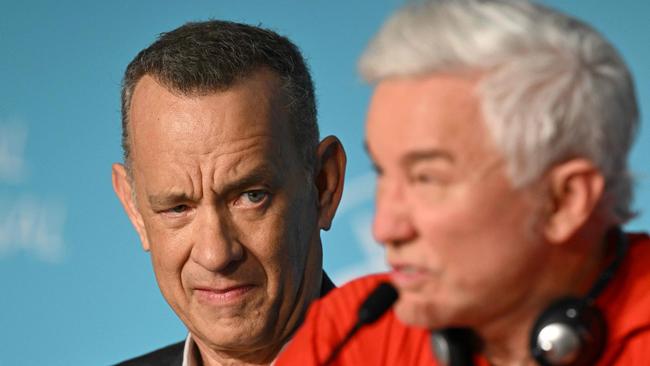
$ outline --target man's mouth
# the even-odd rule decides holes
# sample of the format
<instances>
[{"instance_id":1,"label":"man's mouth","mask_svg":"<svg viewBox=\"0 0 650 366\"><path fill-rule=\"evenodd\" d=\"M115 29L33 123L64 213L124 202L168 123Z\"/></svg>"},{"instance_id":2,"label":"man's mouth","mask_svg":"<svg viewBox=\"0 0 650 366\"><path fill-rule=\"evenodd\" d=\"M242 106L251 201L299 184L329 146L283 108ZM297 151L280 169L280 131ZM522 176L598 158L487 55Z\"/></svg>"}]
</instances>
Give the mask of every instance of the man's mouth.
<instances>
[{"instance_id":1,"label":"man's mouth","mask_svg":"<svg viewBox=\"0 0 650 366\"><path fill-rule=\"evenodd\" d=\"M251 293L255 286L248 284L244 284L238 285L217 288L209 287L198 287L194 289L194 292L200 302L206 303L212 305L228 305L236 303L242 300Z\"/></svg>"},{"instance_id":2,"label":"man's mouth","mask_svg":"<svg viewBox=\"0 0 650 366\"><path fill-rule=\"evenodd\" d=\"M425 268L417 266L405 264L396 264L391 266L393 270L391 272L391 280L398 288L407 290L420 288L428 278L430 276L430 272Z\"/></svg>"}]
</instances>

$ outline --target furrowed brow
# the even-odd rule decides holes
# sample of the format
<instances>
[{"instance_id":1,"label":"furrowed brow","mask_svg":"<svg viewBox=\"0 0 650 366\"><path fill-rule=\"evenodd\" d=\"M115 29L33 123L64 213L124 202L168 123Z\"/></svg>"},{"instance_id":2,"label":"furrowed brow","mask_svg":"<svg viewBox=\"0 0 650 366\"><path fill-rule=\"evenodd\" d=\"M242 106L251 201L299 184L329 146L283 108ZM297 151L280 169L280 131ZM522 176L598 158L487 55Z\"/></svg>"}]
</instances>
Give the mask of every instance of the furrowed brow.
<instances>
[{"instance_id":1,"label":"furrowed brow","mask_svg":"<svg viewBox=\"0 0 650 366\"><path fill-rule=\"evenodd\" d=\"M149 195L148 199L150 206L154 208L167 207L179 204L180 203L190 201L191 197L184 193L176 193L172 192L167 194L157 194Z\"/></svg>"},{"instance_id":2,"label":"furrowed brow","mask_svg":"<svg viewBox=\"0 0 650 366\"><path fill-rule=\"evenodd\" d=\"M274 174L272 170L267 167L258 167L248 172L243 176L225 184L220 190L225 194L229 192L238 192L244 190L253 186L263 184L272 188L278 185L278 178L276 174Z\"/></svg>"}]
</instances>

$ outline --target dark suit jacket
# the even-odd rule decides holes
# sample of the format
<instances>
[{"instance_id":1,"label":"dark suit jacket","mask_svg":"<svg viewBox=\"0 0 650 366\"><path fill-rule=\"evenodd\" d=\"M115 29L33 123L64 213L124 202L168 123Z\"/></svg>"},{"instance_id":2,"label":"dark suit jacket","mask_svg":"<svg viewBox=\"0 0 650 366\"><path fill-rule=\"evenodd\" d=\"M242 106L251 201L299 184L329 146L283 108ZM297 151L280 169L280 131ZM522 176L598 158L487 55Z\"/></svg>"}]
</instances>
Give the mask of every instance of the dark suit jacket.
<instances>
[{"instance_id":1,"label":"dark suit jacket","mask_svg":"<svg viewBox=\"0 0 650 366\"><path fill-rule=\"evenodd\" d=\"M123 362L116 365L117 366L182 366L184 346L185 342L184 340L179 342L151 352L146 354ZM335 287L335 286L325 272L323 272L320 297L322 297Z\"/></svg>"}]
</instances>

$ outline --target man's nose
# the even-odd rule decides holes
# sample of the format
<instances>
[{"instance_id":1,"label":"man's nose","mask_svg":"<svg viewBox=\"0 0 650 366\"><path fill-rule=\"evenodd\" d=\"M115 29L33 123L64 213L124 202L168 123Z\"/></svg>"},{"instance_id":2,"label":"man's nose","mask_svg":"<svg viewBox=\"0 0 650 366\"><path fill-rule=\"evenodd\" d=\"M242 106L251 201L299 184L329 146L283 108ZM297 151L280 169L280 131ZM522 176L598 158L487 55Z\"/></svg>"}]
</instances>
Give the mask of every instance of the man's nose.
<instances>
[{"instance_id":1,"label":"man's nose","mask_svg":"<svg viewBox=\"0 0 650 366\"><path fill-rule=\"evenodd\" d=\"M385 245L397 245L405 243L413 239L417 233L412 221L412 214L403 189L399 184L385 184L377 191L376 200L376 210L373 223L373 234L376 241Z\"/></svg>"},{"instance_id":2,"label":"man's nose","mask_svg":"<svg viewBox=\"0 0 650 366\"><path fill-rule=\"evenodd\" d=\"M223 214L212 208L210 209L205 209L201 212L203 217L197 222L194 244L191 253L191 259L209 271L216 272L225 270L233 263L241 260L244 256L244 249L241 243L237 242L235 229L233 227L225 217L227 215Z\"/></svg>"}]
</instances>

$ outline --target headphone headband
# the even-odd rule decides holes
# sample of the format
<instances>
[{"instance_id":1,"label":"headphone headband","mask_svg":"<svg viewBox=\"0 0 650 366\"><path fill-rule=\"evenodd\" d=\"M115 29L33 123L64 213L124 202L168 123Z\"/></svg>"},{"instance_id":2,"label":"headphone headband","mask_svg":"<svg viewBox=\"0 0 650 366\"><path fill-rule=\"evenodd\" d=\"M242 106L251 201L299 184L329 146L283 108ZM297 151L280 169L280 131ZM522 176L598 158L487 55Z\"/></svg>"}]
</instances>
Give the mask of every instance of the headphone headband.
<instances>
[{"instance_id":1,"label":"headphone headband","mask_svg":"<svg viewBox=\"0 0 650 366\"><path fill-rule=\"evenodd\" d=\"M606 233L604 246L605 245L613 240L616 242L616 252L614 260L605 268L595 283L584 298L585 302L589 304L593 304L597 298L602 292L611 279L613 278L624 259L629 246L628 240L625 234L619 226L615 226Z\"/></svg>"}]
</instances>

